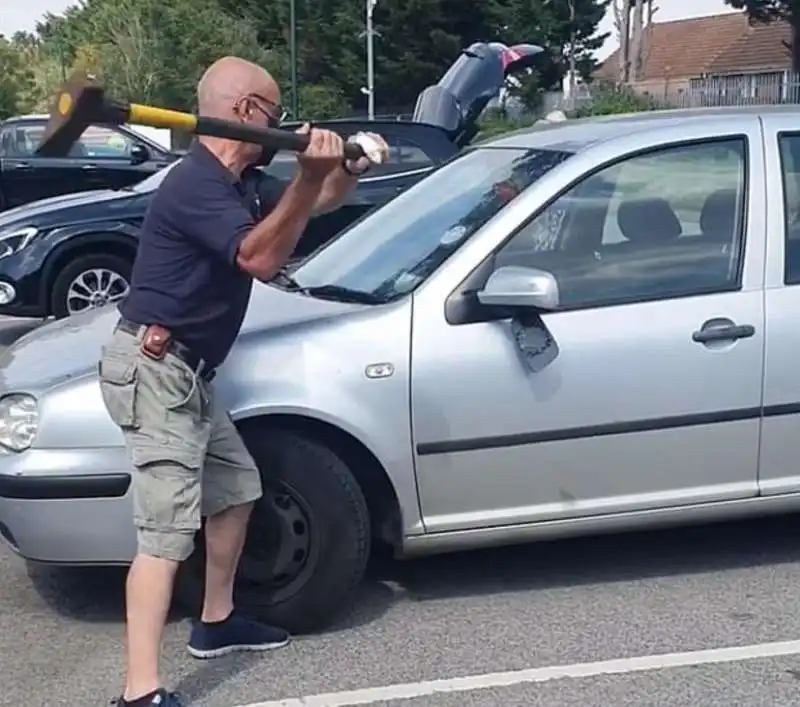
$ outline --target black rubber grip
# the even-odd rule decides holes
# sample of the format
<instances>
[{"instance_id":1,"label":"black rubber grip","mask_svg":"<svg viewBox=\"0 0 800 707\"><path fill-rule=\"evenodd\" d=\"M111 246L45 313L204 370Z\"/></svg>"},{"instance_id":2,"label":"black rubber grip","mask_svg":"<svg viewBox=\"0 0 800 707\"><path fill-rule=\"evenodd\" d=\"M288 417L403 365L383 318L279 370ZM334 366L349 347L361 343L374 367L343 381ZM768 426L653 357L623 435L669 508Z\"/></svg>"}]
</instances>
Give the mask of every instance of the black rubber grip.
<instances>
[{"instance_id":1,"label":"black rubber grip","mask_svg":"<svg viewBox=\"0 0 800 707\"><path fill-rule=\"evenodd\" d=\"M731 326L712 327L695 331L692 336L693 341L700 343L706 343L718 341L738 340L739 339L752 337L755 333L755 328L751 325L729 325Z\"/></svg>"},{"instance_id":2,"label":"black rubber grip","mask_svg":"<svg viewBox=\"0 0 800 707\"><path fill-rule=\"evenodd\" d=\"M209 117L198 117L195 130L196 134L223 138L258 144L278 150L285 150L297 152L304 152L309 143L309 136L276 128L262 128ZM364 156L364 151L359 145L352 143L345 143L345 156L349 159L358 159Z\"/></svg>"}]
</instances>

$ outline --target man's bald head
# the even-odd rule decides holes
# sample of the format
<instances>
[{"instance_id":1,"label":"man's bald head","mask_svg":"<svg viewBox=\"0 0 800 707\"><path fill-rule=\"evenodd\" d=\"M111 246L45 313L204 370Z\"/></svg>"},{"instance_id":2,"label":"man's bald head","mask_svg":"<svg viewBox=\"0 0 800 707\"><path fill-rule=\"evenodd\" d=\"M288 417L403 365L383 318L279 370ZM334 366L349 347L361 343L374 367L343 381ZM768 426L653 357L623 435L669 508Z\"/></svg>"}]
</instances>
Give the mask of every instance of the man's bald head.
<instances>
[{"instance_id":1,"label":"man's bald head","mask_svg":"<svg viewBox=\"0 0 800 707\"><path fill-rule=\"evenodd\" d=\"M199 115L227 119L235 119L237 102L250 96L271 103L276 107L280 105L280 93L278 85L268 72L258 65L238 57L226 56L213 63L203 75L198 84L197 93Z\"/></svg>"}]
</instances>

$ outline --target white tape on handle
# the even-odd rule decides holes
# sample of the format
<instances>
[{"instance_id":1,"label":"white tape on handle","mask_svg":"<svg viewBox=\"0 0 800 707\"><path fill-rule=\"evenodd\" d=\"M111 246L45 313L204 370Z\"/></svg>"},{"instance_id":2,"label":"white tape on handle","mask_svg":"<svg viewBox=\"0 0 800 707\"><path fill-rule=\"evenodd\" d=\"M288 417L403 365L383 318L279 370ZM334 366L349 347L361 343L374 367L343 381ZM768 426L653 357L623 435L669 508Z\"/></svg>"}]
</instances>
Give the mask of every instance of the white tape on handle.
<instances>
[{"instance_id":1,"label":"white tape on handle","mask_svg":"<svg viewBox=\"0 0 800 707\"><path fill-rule=\"evenodd\" d=\"M384 161L384 149L382 145L370 135L362 132L359 132L349 138L348 141L359 145L370 162L374 164L382 164Z\"/></svg>"}]
</instances>

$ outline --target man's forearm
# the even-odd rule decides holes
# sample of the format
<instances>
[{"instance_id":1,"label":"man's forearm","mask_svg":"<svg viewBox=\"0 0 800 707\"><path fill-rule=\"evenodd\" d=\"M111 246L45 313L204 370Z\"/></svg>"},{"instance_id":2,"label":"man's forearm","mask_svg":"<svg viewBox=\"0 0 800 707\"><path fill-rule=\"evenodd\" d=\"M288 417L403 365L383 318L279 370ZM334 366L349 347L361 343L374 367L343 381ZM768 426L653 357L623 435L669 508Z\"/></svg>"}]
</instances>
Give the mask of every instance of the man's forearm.
<instances>
[{"instance_id":1,"label":"man's forearm","mask_svg":"<svg viewBox=\"0 0 800 707\"><path fill-rule=\"evenodd\" d=\"M286 189L280 200L270 214L254 227L240 244L237 259L239 266L260 280L268 280L282 267L291 255L308 223L323 188L324 181L316 182L309 181L298 175Z\"/></svg>"},{"instance_id":2,"label":"man's forearm","mask_svg":"<svg viewBox=\"0 0 800 707\"><path fill-rule=\"evenodd\" d=\"M356 188L358 181L358 176L349 175L344 169L335 169L326 178L323 182L321 189L314 206L312 216L318 216L333 211L340 207L347 198Z\"/></svg>"}]
</instances>

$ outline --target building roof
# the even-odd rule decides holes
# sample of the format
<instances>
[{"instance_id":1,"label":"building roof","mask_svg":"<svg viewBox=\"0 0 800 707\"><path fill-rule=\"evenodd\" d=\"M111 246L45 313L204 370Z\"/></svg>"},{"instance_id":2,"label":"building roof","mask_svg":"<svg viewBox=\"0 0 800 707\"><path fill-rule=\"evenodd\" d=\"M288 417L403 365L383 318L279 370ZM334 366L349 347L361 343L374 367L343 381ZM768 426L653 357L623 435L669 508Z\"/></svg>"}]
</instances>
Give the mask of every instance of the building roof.
<instances>
[{"instance_id":1,"label":"building roof","mask_svg":"<svg viewBox=\"0 0 800 707\"><path fill-rule=\"evenodd\" d=\"M783 42L791 38L791 30L785 22L751 25L745 12L735 12L666 22L654 22L646 39L644 70L638 80L643 81L695 77L711 73L740 73L754 70L790 68L791 57ZM619 50L616 50L601 66L595 74L597 78L618 79Z\"/></svg>"},{"instance_id":2,"label":"building roof","mask_svg":"<svg viewBox=\"0 0 800 707\"><path fill-rule=\"evenodd\" d=\"M708 73L717 74L730 74L769 70L783 70L791 68L791 51L789 47L792 39L792 30L787 22L780 21L767 24L755 23L749 26L745 32L717 55L708 67Z\"/></svg>"}]
</instances>

